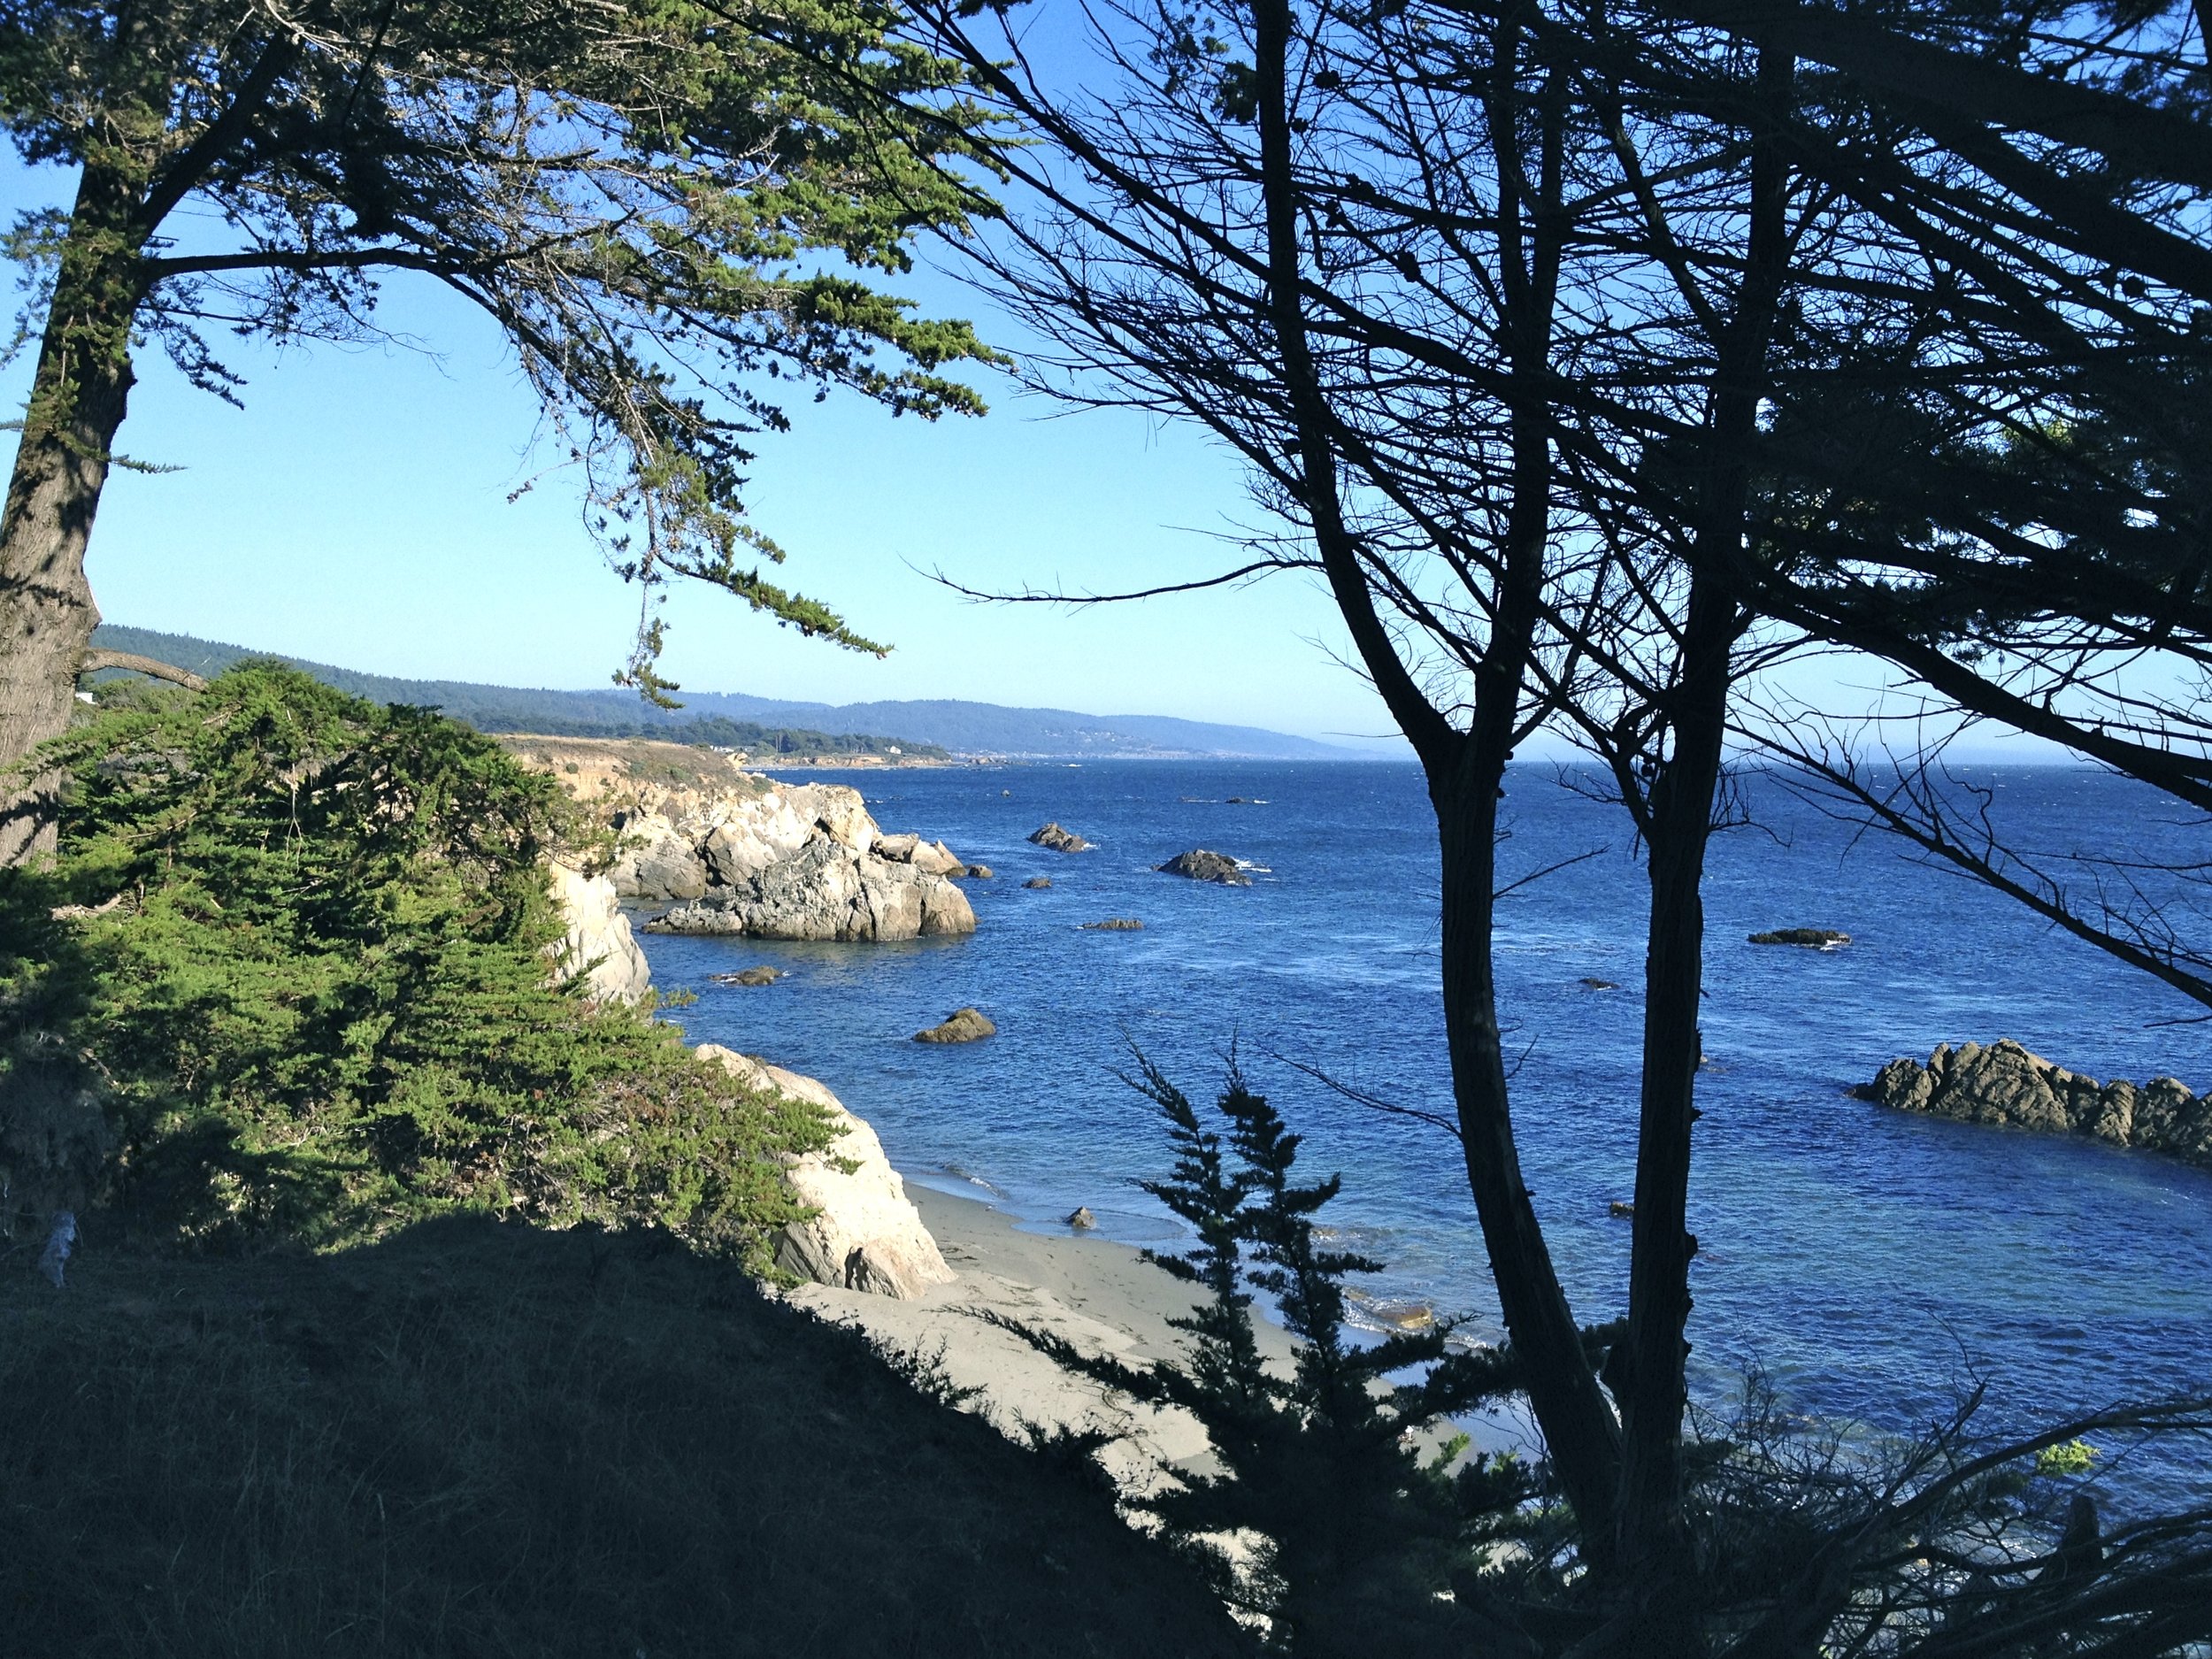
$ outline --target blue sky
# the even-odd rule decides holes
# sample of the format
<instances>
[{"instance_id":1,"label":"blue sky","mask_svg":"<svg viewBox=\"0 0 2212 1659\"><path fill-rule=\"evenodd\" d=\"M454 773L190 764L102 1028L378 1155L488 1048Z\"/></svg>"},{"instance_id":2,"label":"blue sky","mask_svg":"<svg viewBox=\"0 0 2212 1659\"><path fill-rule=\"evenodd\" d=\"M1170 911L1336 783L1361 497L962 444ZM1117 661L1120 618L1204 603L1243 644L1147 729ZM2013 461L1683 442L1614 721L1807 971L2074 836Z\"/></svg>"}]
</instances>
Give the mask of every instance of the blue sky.
<instances>
[{"instance_id":1,"label":"blue sky","mask_svg":"<svg viewBox=\"0 0 2212 1659\"><path fill-rule=\"evenodd\" d=\"M1024 394L1006 375L972 372L994 408L982 420L895 419L856 396L793 403L794 432L762 439L748 501L756 523L792 554L781 578L895 649L881 661L800 639L697 583L672 588L664 671L687 688L833 703L937 697L1219 720L1404 752L1379 700L1342 661L1350 649L1334 606L1314 578L1287 574L1235 588L1087 609L974 604L931 580L933 570L980 589L1122 590L1187 580L1235 562L1234 530L1256 520L1235 462L1194 429L1121 411L1078 411ZM242 411L189 388L156 351L143 351L121 452L177 472L112 476L93 538L90 576L109 620L211 637L384 674L567 687L602 686L628 654L639 596L609 571L580 522L577 488L555 471L514 503L507 497L551 457L532 451L538 411L495 327L437 285L402 273L385 283L381 321L423 349L221 343L245 380ZM1019 353L1030 342L947 268L927 266L893 286L933 314L971 317L990 342ZM1792 687L1828 708L1871 707L1886 676L1873 664L1826 658L1789 671ZM0 214L67 201L74 174L0 157ZM32 368L28 349L0 372L0 401L19 409ZM1055 38L1044 49L1071 73L1081 47ZM1997 752L2045 757L2046 747L2014 739Z\"/></svg>"},{"instance_id":2,"label":"blue sky","mask_svg":"<svg viewBox=\"0 0 2212 1659\"><path fill-rule=\"evenodd\" d=\"M1344 642L1333 604L1308 579L1083 611L974 605L918 573L935 569L986 589L1033 584L1103 590L1190 579L1224 559L1219 536L1251 516L1234 464L1189 431L1118 412L1069 414L987 371L976 376L994 407L983 420L897 420L856 397L795 406L793 434L763 440L750 500L757 522L792 553L784 575L895 649L879 662L796 638L695 583L678 588L665 610L672 677L689 687L825 701L941 697L1217 719L1319 736L1387 733L1389 722L1364 683L1330 657ZM195 391L150 350L118 448L133 458L183 469L157 476L118 472L104 500L89 559L96 594L109 620L213 637L383 673L562 687L601 686L626 657L637 596L606 569L580 524L576 490L556 472L512 506L505 497L531 473L536 407L495 328L431 284L403 275L387 285L386 322L430 349L239 347L227 360L247 377L242 411ZM971 316L997 344L1024 343L977 296L937 271L899 286L939 312ZM0 211L66 201L73 175L26 169L11 157L0 170ZM7 367L0 395L19 409L31 372L29 350Z\"/></svg>"}]
</instances>

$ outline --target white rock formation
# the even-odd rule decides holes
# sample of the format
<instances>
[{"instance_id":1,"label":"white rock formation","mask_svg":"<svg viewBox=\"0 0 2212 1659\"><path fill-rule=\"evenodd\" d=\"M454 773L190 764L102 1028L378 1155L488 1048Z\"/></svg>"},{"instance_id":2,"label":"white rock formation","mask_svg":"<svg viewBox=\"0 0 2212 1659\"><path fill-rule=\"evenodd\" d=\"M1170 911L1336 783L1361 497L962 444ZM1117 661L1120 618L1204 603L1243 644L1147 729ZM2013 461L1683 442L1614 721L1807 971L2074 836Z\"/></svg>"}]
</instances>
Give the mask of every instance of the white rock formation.
<instances>
[{"instance_id":1,"label":"white rock formation","mask_svg":"<svg viewBox=\"0 0 2212 1659\"><path fill-rule=\"evenodd\" d=\"M557 956L558 972L564 976L587 970L589 993L598 999L637 1002L651 993L649 966L619 905L616 884L605 875L588 875L553 860L549 865L552 893L568 927Z\"/></svg>"},{"instance_id":2,"label":"white rock formation","mask_svg":"<svg viewBox=\"0 0 2212 1659\"><path fill-rule=\"evenodd\" d=\"M818 1214L781 1229L774 1243L777 1265L810 1281L902 1299L918 1298L931 1286L955 1279L871 1126L849 1111L819 1082L711 1043L694 1050L700 1057L713 1060L749 1087L773 1091L823 1107L844 1132L830 1149L793 1160L786 1172L795 1194Z\"/></svg>"},{"instance_id":3,"label":"white rock formation","mask_svg":"<svg viewBox=\"0 0 2212 1659\"><path fill-rule=\"evenodd\" d=\"M649 926L656 931L818 941L893 940L973 932L976 918L968 899L946 876L965 867L943 844L881 834L856 789L828 784L792 785L741 770L726 755L658 742L519 737L505 740L518 759L552 772L574 796L598 811L620 837L621 851L611 872L623 899L677 902Z\"/></svg>"}]
</instances>

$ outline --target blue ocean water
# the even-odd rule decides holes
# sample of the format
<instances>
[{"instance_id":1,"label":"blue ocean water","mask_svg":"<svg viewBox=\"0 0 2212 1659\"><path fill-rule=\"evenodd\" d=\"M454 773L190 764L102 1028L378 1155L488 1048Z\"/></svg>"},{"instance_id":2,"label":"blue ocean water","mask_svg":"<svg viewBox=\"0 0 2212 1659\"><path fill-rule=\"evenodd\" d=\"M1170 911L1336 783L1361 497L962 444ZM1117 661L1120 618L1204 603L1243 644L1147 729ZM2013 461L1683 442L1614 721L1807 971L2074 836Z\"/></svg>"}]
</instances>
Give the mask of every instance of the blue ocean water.
<instances>
[{"instance_id":1,"label":"blue ocean water","mask_svg":"<svg viewBox=\"0 0 2212 1659\"><path fill-rule=\"evenodd\" d=\"M874 1125L908 1177L983 1197L1040 1227L1087 1204L1110 1235L1139 1242L1172 1235L1170 1218L1131 1185L1166 1162L1152 1109L1118 1079L1135 1043L1197 1096L1217 1086L1228 1044L1306 1138L1306 1166L1345 1177L1332 1220L1389 1268L1371 1288L1472 1316L1477 1333L1496 1331L1496 1307L1455 1142L1434 1127L1355 1104L1293 1067L1295 1060L1383 1099L1449 1114L1439 991L1434 826L1417 771L1398 764L1118 763L820 774L862 786L886 832L917 830L996 873L965 884L979 919L973 938L858 947L644 936L657 982L700 994L673 1017L687 1030L820 1078ZM2085 1142L1914 1118L1847 1096L1885 1061L1950 1041L2012 1037L2077 1071L2212 1086L2212 1027L2183 1024L2195 1006L1993 894L1852 832L1755 777L1746 787L1754 824L1720 837L1710 861L1705 1053L1690 1225L1701 1240L1691 1335L1699 1393L1718 1407L1755 1363L1806 1413L1904 1432L1944 1414L1970 1374L1989 1380L1991 1425L2212 1386L2212 1173ZM1629 1227L1608 1206L1632 1194L1645 880L1624 815L1526 764L1510 780L1504 877L1596 852L1505 900L1498 949L1504 1015L1519 1053L1514 1106L1526 1173L1578 1317L1592 1323L1624 1312ZM2085 769L2005 769L1981 774L2005 826L2045 852L2099 849L2124 825L2130 849L2185 849L2201 828L2148 792ZM1225 888L1154 872L1153 864L1200 846L1259 865L1251 888ZM2137 1471L2160 1487L2212 1495L2212 1458L2193 1445L2148 1455ZM1001 1034L965 1048L918 1045L910 1034L964 1003L984 1009ZM1855 942L1832 952L1748 946L1749 931L1799 924L1846 930ZM1024 840L1048 818L1081 832L1098 850L1059 856ZM769 988L716 986L707 976L763 962L790 974ZM1141 918L1143 932L1080 932L1107 917Z\"/></svg>"}]
</instances>

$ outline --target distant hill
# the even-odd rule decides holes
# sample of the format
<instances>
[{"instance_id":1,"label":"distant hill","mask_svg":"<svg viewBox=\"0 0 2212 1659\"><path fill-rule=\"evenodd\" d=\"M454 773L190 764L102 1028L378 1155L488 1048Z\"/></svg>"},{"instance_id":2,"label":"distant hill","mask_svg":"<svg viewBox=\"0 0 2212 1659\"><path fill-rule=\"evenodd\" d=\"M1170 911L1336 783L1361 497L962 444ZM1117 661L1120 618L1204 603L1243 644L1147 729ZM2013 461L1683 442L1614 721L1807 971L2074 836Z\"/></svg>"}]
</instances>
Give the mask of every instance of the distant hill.
<instances>
[{"instance_id":1,"label":"distant hill","mask_svg":"<svg viewBox=\"0 0 2212 1659\"><path fill-rule=\"evenodd\" d=\"M798 761L891 753L918 759L949 759L949 750L927 741L854 730L831 732L736 719L714 712L673 721L629 693L533 691L452 682L409 680L370 674L298 659L283 659L336 688L374 702L434 706L485 733L618 739L649 738L744 750L750 759ZM153 658L210 677L245 657L279 655L153 631L101 624L93 635L96 646Z\"/></svg>"},{"instance_id":2,"label":"distant hill","mask_svg":"<svg viewBox=\"0 0 2212 1659\"><path fill-rule=\"evenodd\" d=\"M786 701L729 693L680 693L683 709L655 710L627 690L524 689L462 682L399 680L287 657L301 669L342 689L375 701L427 704L485 732L705 741L763 750L773 745L710 734L704 722L748 724L766 729L866 738L868 745L1023 758L1171 758L1364 759L1360 751L1271 731L1157 716L1096 716L1060 710L1018 708L960 701L888 701L842 705ZM283 655L138 628L103 624L94 636L100 647L148 656L207 675L250 655Z\"/></svg>"}]
</instances>

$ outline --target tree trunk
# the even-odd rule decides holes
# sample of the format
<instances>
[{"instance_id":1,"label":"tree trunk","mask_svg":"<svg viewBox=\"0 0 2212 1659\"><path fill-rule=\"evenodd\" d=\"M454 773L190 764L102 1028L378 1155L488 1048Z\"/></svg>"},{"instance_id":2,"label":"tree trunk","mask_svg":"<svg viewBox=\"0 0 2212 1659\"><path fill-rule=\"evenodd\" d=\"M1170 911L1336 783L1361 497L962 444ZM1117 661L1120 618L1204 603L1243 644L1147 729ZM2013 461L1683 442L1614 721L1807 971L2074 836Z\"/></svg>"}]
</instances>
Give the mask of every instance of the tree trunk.
<instances>
[{"instance_id":1,"label":"tree trunk","mask_svg":"<svg viewBox=\"0 0 2212 1659\"><path fill-rule=\"evenodd\" d=\"M1648 1613L1633 1650L1655 1655L1698 1651L1686 1598L1694 1583L1686 1519L1682 1446L1693 1240L1686 1229L1696 1073L1701 1056L1702 873L1720 777L1732 676L1730 657L1742 623L1726 574L1745 554L1750 486L1749 455L1788 258L1786 171L1770 130L1754 129L1747 217L1747 262L1736 300L1719 338L1707 424L1704 484L1690 551L1692 581L1680 649L1682 670L1665 708L1672 752L1663 757L1648 794L1651 896L1647 937L1647 994L1629 1321L1616 1389L1624 1421L1617 1553L1624 1580ZM1762 53L1757 79L1764 111L1778 119L1786 109L1794 60L1770 50Z\"/></svg>"},{"instance_id":2,"label":"tree trunk","mask_svg":"<svg viewBox=\"0 0 2212 1659\"><path fill-rule=\"evenodd\" d=\"M66 730L78 673L98 616L84 567L88 544L131 385L130 327L141 293L135 193L128 169L109 165L96 154L85 166L61 259L20 442L0 522L0 866L16 865L52 847L58 774L22 775L17 768L33 749Z\"/></svg>"},{"instance_id":3,"label":"tree trunk","mask_svg":"<svg viewBox=\"0 0 2212 1659\"><path fill-rule=\"evenodd\" d=\"M1468 1174L1504 1317L1554 1467L1581 1524L1586 1558L1600 1565L1609 1556L1618 1475L1618 1425L1586 1353L1518 1166L1497 1014L1492 939L1498 796L1521 707L1541 601L1548 545L1551 475L1546 351L1555 292L1562 187L1557 106L1547 107L1533 235L1524 203L1499 208L1510 244L1514 369L1522 390L1515 409L1515 480L1498 612L1475 680L1473 718L1467 733L1455 733L1416 683L1377 613L1371 580L1338 501L1333 421L1311 351L1302 306L1297 180L1292 159L1286 58L1294 27L1288 0L1260 0L1255 8L1255 72L1269 262L1269 309L1279 348L1317 549L1364 665L1424 764L1439 824L1442 866L1442 987L1457 1114ZM1517 60L1517 23L1505 21L1499 58L1509 92Z\"/></svg>"},{"instance_id":4,"label":"tree trunk","mask_svg":"<svg viewBox=\"0 0 2212 1659\"><path fill-rule=\"evenodd\" d=\"M1688 1618L1666 1619L1664 1602L1694 1581L1684 1519L1681 1427L1686 1406L1686 1327L1692 1306L1687 1271L1696 1247L1686 1226L1696 1075L1701 1058L1702 875L1720 774L1737 611L1717 576L1694 579L1683 639L1684 671L1670 715L1672 749L1651 789L1647 979L1628 1327L1614 1386L1622 1411L1618 1560L1658 1624L1641 1629L1639 1651L1657 1655L1690 1651Z\"/></svg>"},{"instance_id":5,"label":"tree trunk","mask_svg":"<svg viewBox=\"0 0 2212 1659\"><path fill-rule=\"evenodd\" d=\"M1617 1421L1586 1354L1571 1307L1558 1280L1517 1156L1509 1107L1508 1078L1498 1018L1493 939L1498 795L1503 767L1462 765L1456 776L1430 780L1442 853L1441 974L1447 1033L1465 1164L1507 1329L1521 1365L1523 1382L1563 1488L1576 1509L1587 1561L1601 1566L1609 1555L1620 1451Z\"/></svg>"}]
</instances>

